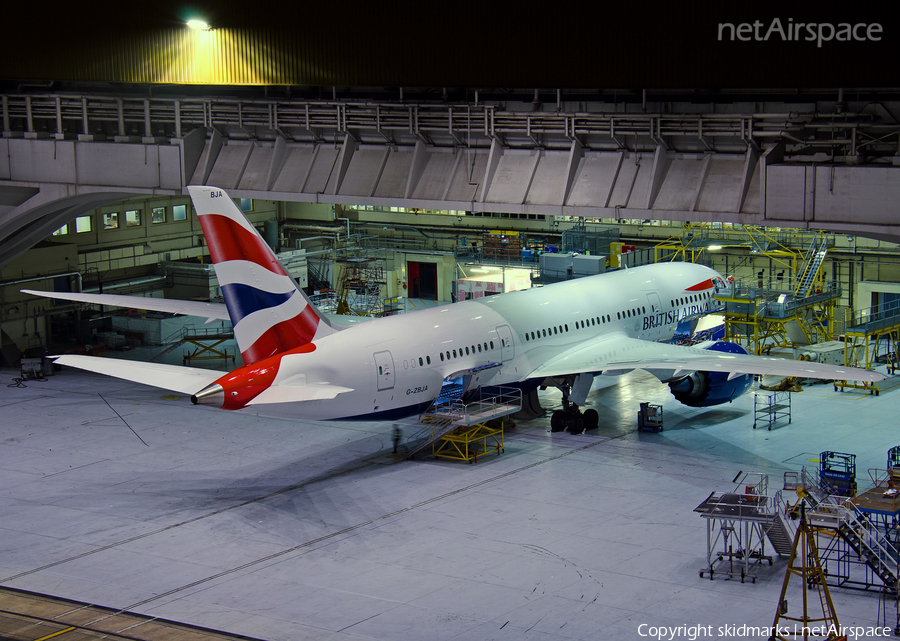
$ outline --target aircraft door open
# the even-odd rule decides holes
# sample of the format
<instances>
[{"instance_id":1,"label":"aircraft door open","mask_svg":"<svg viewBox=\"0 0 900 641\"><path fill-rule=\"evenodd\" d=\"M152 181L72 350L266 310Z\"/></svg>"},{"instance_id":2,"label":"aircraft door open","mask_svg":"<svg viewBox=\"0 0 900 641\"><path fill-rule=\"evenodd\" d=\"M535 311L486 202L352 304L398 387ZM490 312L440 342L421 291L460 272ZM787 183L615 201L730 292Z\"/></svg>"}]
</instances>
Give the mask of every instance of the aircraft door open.
<instances>
[{"instance_id":1,"label":"aircraft door open","mask_svg":"<svg viewBox=\"0 0 900 641\"><path fill-rule=\"evenodd\" d=\"M380 391L392 389L395 383L394 368L392 354L388 351L374 353L374 357L377 370L377 390Z\"/></svg>"},{"instance_id":2,"label":"aircraft door open","mask_svg":"<svg viewBox=\"0 0 900 641\"><path fill-rule=\"evenodd\" d=\"M496 327L499 340L500 340L501 356L502 363L512 359L514 355L513 335L509 326L507 324Z\"/></svg>"}]
</instances>

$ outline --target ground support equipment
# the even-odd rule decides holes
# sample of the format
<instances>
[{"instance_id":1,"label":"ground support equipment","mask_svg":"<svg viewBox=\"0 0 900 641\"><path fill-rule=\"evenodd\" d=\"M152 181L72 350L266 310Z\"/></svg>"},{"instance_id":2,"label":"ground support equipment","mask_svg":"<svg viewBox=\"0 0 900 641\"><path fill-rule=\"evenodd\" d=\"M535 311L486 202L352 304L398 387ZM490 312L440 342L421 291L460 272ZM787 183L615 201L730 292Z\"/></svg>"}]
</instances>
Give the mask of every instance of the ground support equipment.
<instances>
[{"instance_id":1,"label":"ground support equipment","mask_svg":"<svg viewBox=\"0 0 900 641\"><path fill-rule=\"evenodd\" d=\"M735 478L736 492L714 492L694 510L707 520L707 565L698 572L701 578L708 574L711 581L716 574L740 576L742 584L746 578L755 583L757 576L754 571L757 565L765 561L772 565L773 557L765 552L767 538L779 555L789 553L792 533L782 514L780 489L774 496L768 496L768 478L765 474L739 472Z\"/></svg>"},{"instance_id":2,"label":"ground support equipment","mask_svg":"<svg viewBox=\"0 0 900 641\"><path fill-rule=\"evenodd\" d=\"M767 429L771 431L773 425L780 419L786 418L789 425L791 422L791 392L787 391L775 391L759 390L754 392L754 418L753 429L756 429L758 424L763 424L767 425Z\"/></svg>"}]
</instances>

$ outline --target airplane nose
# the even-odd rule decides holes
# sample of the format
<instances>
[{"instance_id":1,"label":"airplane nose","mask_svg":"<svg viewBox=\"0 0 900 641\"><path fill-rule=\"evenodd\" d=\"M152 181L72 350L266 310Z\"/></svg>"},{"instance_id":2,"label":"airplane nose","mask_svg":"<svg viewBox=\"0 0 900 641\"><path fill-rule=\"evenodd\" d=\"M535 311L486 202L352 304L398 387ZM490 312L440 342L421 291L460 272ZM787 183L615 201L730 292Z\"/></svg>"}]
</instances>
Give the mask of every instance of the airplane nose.
<instances>
[{"instance_id":1,"label":"airplane nose","mask_svg":"<svg viewBox=\"0 0 900 641\"><path fill-rule=\"evenodd\" d=\"M223 407L225 398L223 386L213 383L190 397L192 404L210 405L216 407Z\"/></svg>"}]
</instances>

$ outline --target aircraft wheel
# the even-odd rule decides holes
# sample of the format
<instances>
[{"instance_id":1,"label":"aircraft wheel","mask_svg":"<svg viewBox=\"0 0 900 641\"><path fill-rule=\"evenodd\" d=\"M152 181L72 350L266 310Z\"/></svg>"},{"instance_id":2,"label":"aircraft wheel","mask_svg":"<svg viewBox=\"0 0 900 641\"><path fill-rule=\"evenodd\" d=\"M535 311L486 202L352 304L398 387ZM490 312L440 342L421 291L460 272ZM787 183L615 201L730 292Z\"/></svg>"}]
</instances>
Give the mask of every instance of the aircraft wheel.
<instances>
[{"instance_id":1,"label":"aircraft wheel","mask_svg":"<svg viewBox=\"0 0 900 641\"><path fill-rule=\"evenodd\" d=\"M551 432L557 432L564 431L566 426L565 415L563 411L559 410L555 410L551 415Z\"/></svg>"},{"instance_id":2,"label":"aircraft wheel","mask_svg":"<svg viewBox=\"0 0 900 641\"><path fill-rule=\"evenodd\" d=\"M573 416L569 418L569 432L574 435L575 434L581 434L585 429L585 422L583 416L580 414Z\"/></svg>"},{"instance_id":3,"label":"aircraft wheel","mask_svg":"<svg viewBox=\"0 0 900 641\"><path fill-rule=\"evenodd\" d=\"M593 409L589 409L584 412L583 416L584 420L584 430L591 430L598 429L599 425L599 416L597 411Z\"/></svg>"}]
</instances>

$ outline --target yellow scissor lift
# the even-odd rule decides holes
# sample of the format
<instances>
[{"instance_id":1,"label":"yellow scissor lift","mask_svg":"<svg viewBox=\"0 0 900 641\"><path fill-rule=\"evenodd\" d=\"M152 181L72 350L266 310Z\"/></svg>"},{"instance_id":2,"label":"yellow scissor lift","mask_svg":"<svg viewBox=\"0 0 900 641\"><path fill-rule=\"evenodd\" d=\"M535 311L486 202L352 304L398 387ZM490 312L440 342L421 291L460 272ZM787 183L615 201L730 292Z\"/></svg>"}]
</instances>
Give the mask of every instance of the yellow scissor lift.
<instances>
[{"instance_id":1,"label":"yellow scissor lift","mask_svg":"<svg viewBox=\"0 0 900 641\"><path fill-rule=\"evenodd\" d=\"M208 360L223 359L227 361L230 357L233 363L236 357L234 351L229 352L227 348L218 348L221 344L234 339L234 333L232 328L197 328L190 326L183 328L182 341L194 345L193 351L185 351L183 358L183 364L187 365L196 360Z\"/></svg>"},{"instance_id":2,"label":"yellow scissor lift","mask_svg":"<svg viewBox=\"0 0 900 641\"><path fill-rule=\"evenodd\" d=\"M516 388L495 388L495 393L466 402L461 400L432 407L423 415L421 422L432 427L431 437L416 447L408 456L410 458L430 444L435 457L476 462L479 455L494 452L498 455L504 451L503 425L502 420L497 427L488 426L488 422L516 413L522 409L522 392Z\"/></svg>"},{"instance_id":3,"label":"yellow scissor lift","mask_svg":"<svg viewBox=\"0 0 900 641\"><path fill-rule=\"evenodd\" d=\"M888 356L888 370L893 374L899 366L897 361L898 347L900 340L900 305L888 305L846 314L844 334L845 338L845 365L865 369L872 369L877 363L877 358L882 354ZM835 381L834 390L849 388L868 390L870 394L879 395L880 389L877 382Z\"/></svg>"}]
</instances>

